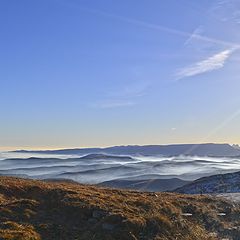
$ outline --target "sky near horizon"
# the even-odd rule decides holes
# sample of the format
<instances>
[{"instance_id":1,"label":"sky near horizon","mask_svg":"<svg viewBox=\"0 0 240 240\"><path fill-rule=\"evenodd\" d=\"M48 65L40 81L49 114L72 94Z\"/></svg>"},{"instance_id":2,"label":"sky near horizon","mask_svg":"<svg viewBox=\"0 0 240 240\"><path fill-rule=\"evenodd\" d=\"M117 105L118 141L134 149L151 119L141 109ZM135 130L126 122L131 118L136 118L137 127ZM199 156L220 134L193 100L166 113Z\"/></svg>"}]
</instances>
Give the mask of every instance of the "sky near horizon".
<instances>
[{"instance_id":1,"label":"sky near horizon","mask_svg":"<svg viewBox=\"0 0 240 240\"><path fill-rule=\"evenodd\" d=\"M240 143L240 0L162 0L123 0L119 1L107 0L0 0L0 11L1 42L0 49L0 82L1 86L0 103L0 149L39 149L120 145L135 144L158 144L216 142Z\"/></svg>"}]
</instances>

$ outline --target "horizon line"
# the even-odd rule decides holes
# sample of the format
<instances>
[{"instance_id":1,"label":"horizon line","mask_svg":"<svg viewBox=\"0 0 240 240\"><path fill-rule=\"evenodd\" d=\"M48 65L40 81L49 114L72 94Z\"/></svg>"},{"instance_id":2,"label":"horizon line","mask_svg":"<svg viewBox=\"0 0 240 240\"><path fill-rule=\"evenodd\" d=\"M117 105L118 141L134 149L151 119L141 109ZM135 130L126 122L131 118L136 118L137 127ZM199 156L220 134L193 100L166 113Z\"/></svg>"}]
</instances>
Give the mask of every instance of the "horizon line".
<instances>
[{"instance_id":1,"label":"horizon line","mask_svg":"<svg viewBox=\"0 0 240 240\"><path fill-rule=\"evenodd\" d=\"M218 142L196 142L194 143L172 143L146 144L120 144L114 145L94 146L88 146L80 147L74 146L70 147L54 147L50 148L46 147L36 147L31 148L27 147L0 147L0 151L4 152L25 151L50 151L67 150L82 149L86 149L97 148L102 149L114 147L118 147L137 146L141 146L139 147L148 146L161 146L180 145L196 145L213 144L217 144L221 145L223 144L227 144L231 146L236 145L240 145L239 143Z\"/></svg>"}]
</instances>

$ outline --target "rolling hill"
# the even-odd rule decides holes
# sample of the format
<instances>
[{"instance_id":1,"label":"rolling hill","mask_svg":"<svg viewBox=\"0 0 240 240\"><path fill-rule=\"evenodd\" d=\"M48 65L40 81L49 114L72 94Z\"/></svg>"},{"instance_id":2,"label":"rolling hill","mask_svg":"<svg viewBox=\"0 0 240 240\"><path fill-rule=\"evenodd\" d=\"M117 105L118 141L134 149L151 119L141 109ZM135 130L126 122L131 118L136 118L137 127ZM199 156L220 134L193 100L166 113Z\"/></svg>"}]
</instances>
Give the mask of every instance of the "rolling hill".
<instances>
[{"instance_id":1,"label":"rolling hill","mask_svg":"<svg viewBox=\"0 0 240 240\"><path fill-rule=\"evenodd\" d=\"M194 194L211 193L215 193L213 194L220 193L235 193L240 192L240 173L238 170L238 172L223 174L219 174L201 178L174 190L176 192L188 194Z\"/></svg>"},{"instance_id":2,"label":"rolling hill","mask_svg":"<svg viewBox=\"0 0 240 240\"><path fill-rule=\"evenodd\" d=\"M120 179L103 182L99 184L101 186L114 188L129 189L144 191L160 192L165 191L170 191L183 186L190 182L189 181L185 181L177 178L172 178L168 179L144 179L136 180Z\"/></svg>"}]
</instances>

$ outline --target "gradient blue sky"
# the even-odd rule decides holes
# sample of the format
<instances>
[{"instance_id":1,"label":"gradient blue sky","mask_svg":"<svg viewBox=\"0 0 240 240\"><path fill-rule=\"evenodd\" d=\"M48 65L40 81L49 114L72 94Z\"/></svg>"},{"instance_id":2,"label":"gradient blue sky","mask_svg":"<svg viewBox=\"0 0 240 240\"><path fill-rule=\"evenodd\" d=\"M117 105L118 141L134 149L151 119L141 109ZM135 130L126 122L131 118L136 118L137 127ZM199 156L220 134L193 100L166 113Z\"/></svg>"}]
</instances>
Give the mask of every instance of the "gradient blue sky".
<instances>
[{"instance_id":1,"label":"gradient blue sky","mask_svg":"<svg viewBox=\"0 0 240 240\"><path fill-rule=\"evenodd\" d=\"M240 50L240 0L162 0L120 0L0 0L0 13L1 40L0 49L0 82L1 86L0 103L0 149L81 147L135 144L158 144L181 143L218 142L240 143Z\"/></svg>"}]
</instances>

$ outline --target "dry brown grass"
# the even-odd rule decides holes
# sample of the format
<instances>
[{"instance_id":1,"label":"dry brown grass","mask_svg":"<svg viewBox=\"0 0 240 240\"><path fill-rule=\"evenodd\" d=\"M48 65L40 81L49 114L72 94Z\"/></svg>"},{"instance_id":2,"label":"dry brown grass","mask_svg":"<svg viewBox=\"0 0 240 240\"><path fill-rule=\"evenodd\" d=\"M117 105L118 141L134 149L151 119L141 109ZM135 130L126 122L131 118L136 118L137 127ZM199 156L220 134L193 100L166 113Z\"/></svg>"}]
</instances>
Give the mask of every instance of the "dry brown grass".
<instances>
[{"instance_id":1,"label":"dry brown grass","mask_svg":"<svg viewBox=\"0 0 240 240\"><path fill-rule=\"evenodd\" d=\"M183 195L168 193L144 193L111 189L106 189L92 186L60 182L56 183L28 180L6 177L0 177L0 240L12 239L21 240L36 240L40 239L47 240L71 240L75 239L88 240L94 239L99 240L134 240L138 239L147 240L155 239L156 240L203 240L220 239L224 237L229 237L229 239L239 239L240 231L238 228L240 221L240 207L222 199L216 199L208 196L190 195ZM226 213L226 216L217 216L221 212ZM184 216L183 213L191 213L193 216Z\"/></svg>"}]
</instances>

